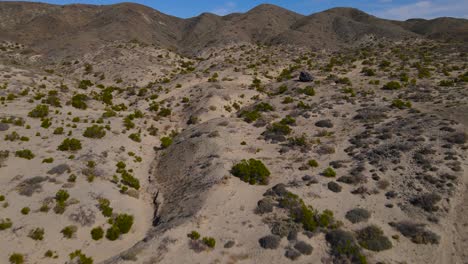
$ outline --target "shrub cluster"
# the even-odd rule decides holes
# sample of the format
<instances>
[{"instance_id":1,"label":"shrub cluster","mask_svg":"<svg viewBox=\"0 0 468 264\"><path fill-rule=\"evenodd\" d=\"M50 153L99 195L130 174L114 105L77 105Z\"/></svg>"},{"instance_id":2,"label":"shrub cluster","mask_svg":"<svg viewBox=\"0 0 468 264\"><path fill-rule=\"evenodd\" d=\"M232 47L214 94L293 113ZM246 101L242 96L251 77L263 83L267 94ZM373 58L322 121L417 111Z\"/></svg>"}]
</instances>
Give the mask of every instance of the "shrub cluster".
<instances>
[{"instance_id":1,"label":"shrub cluster","mask_svg":"<svg viewBox=\"0 0 468 264\"><path fill-rule=\"evenodd\" d=\"M268 177L270 176L270 172L260 160L250 159L248 160L243 160L237 164L232 167L231 172L234 176L239 177L243 181L253 185L258 184L264 185L268 184Z\"/></svg>"}]
</instances>

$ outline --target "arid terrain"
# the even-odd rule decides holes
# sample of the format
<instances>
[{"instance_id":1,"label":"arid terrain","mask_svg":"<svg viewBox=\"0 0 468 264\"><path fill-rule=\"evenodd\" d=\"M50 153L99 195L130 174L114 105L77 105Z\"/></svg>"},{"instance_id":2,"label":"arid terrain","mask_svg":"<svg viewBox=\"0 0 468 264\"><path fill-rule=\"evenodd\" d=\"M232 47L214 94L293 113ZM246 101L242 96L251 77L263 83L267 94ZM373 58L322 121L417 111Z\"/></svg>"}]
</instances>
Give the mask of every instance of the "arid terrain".
<instances>
[{"instance_id":1,"label":"arid terrain","mask_svg":"<svg viewBox=\"0 0 468 264\"><path fill-rule=\"evenodd\" d=\"M66 263L70 264L159 263L468 263L468 165L467 161L468 95L468 20L451 18L399 21L379 19L355 9L337 8L306 17L272 5L261 5L246 13L217 16L209 13L183 20L134 3L105 6L79 5L58 6L23 2L0 2L0 216L0 263Z\"/></svg>"}]
</instances>

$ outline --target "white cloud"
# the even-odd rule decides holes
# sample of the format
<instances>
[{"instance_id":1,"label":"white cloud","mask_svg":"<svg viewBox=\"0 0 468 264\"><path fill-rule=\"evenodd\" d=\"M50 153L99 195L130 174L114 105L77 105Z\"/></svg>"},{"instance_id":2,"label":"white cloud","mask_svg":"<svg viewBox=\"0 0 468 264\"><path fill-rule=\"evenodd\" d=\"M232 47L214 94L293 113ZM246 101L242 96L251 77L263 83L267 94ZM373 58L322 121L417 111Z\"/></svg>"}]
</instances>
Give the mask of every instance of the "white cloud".
<instances>
[{"instance_id":1,"label":"white cloud","mask_svg":"<svg viewBox=\"0 0 468 264\"><path fill-rule=\"evenodd\" d=\"M231 2L227 2L222 6L218 7L211 11L212 13L223 16L231 13L235 11L237 6L238 5L234 2L230 1Z\"/></svg>"},{"instance_id":2,"label":"white cloud","mask_svg":"<svg viewBox=\"0 0 468 264\"><path fill-rule=\"evenodd\" d=\"M385 18L401 20L405 20L411 18L424 18L429 19L443 16L464 17L468 17L468 0L447 0L445 1L420 1L410 4L398 6L393 6L385 10L377 11L376 15L380 17Z\"/></svg>"}]
</instances>

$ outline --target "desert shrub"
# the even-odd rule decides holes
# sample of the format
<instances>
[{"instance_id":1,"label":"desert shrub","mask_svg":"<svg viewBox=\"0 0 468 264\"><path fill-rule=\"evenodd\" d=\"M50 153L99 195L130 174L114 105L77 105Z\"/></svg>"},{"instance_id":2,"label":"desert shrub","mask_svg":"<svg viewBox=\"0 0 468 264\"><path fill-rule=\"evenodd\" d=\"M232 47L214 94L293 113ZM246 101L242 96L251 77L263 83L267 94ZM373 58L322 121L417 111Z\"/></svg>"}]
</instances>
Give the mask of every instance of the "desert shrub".
<instances>
[{"instance_id":1,"label":"desert shrub","mask_svg":"<svg viewBox=\"0 0 468 264\"><path fill-rule=\"evenodd\" d=\"M394 107L401 109L407 108L411 108L412 105L411 102L407 101L404 101L400 99L395 99L394 101L393 99L391 106Z\"/></svg>"},{"instance_id":2,"label":"desert shrub","mask_svg":"<svg viewBox=\"0 0 468 264\"><path fill-rule=\"evenodd\" d=\"M296 123L296 119L294 118L289 115L287 115L287 116L283 118L280 122L281 124L286 125L294 125Z\"/></svg>"},{"instance_id":3,"label":"desert shrub","mask_svg":"<svg viewBox=\"0 0 468 264\"><path fill-rule=\"evenodd\" d=\"M86 128L86 129L83 134L83 136L89 138L98 139L104 137L106 134L105 128L102 126L97 125L93 125L93 126Z\"/></svg>"},{"instance_id":4,"label":"desert shrub","mask_svg":"<svg viewBox=\"0 0 468 264\"><path fill-rule=\"evenodd\" d=\"M140 185L139 180L132 175L128 172L127 171L123 171L121 175L122 177L121 181L122 183L123 184L136 189L138 190L140 187Z\"/></svg>"},{"instance_id":5,"label":"desert shrub","mask_svg":"<svg viewBox=\"0 0 468 264\"><path fill-rule=\"evenodd\" d=\"M426 193L428 194L423 194L413 198L409 201L414 205L417 206L429 212L437 211L439 208L436 204L442 200L442 198L440 195L433 193Z\"/></svg>"},{"instance_id":6,"label":"desert shrub","mask_svg":"<svg viewBox=\"0 0 468 264\"><path fill-rule=\"evenodd\" d=\"M24 215L28 215L30 211L30 208L28 207L24 207L21 209L21 213Z\"/></svg>"},{"instance_id":7,"label":"desert shrub","mask_svg":"<svg viewBox=\"0 0 468 264\"><path fill-rule=\"evenodd\" d=\"M356 208L347 212L345 216L350 222L355 223L366 221L371 217L371 213L367 210L362 208Z\"/></svg>"},{"instance_id":8,"label":"desert shrub","mask_svg":"<svg viewBox=\"0 0 468 264\"><path fill-rule=\"evenodd\" d=\"M64 132L64 128L62 127L57 127L53 132L53 134L58 135L62 135Z\"/></svg>"},{"instance_id":9,"label":"desert shrub","mask_svg":"<svg viewBox=\"0 0 468 264\"><path fill-rule=\"evenodd\" d=\"M274 107L270 105L271 104L264 102L262 102L258 104L254 107L256 111L263 112L265 112L274 111Z\"/></svg>"},{"instance_id":10,"label":"desert shrub","mask_svg":"<svg viewBox=\"0 0 468 264\"><path fill-rule=\"evenodd\" d=\"M58 150L63 151L74 151L79 150L82 148L81 141L77 139L73 138L66 138L68 139L64 139L64 141L58 146Z\"/></svg>"},{"instance_id":11,"label":"desert shrub","mask_svg":"<svg viewBox=\"0 0 468 264\"><path fill-rule=\"evenodd\" d=\"M200 234L196 231L194 231L190 232L188 235L187 233L187 237L188 237L193 240L198 240L200 238Z\"/></svg>"},{"instance_id":12,"label":"desert shrub","mask_svg":"<svg viewBox=\"0 0 468 264\"><path fill-rule=\"evenodd\" d=\"M309 159L308 164L310 167L314 167L314 168L319 166L318 162L315 160L310 160Z\"/></svg>"},{"instance_id":13,"label":"desert shrub","mask_svg":"<svg viewBox=\"0 0 468 264\"><path fill-rule=\"evenodd\" d=\"M76 233L77 229L77 227L73 225L69 225L71 226L67 226L61 230L61 233L64 235L62 236L69 239L72 238L75 233Z\"/></svg>"},{"instance_id":14,"label":"desert shrub","mask_svg":"<svg viewBox=\"0 0 468 264\"><path fill-rule=\"evenodd\" d=\"M391 81L389 82L383 86L383 89L386 90L397 90L401 88L401 84L399 82L395 81Z\"/></svg>"},{"instance_id":15,"label":"desert shrub","mask_svg":"<svg viewBox=\"0 0 468 264\"><path fill-rule=\"evenodd\" d=\"M313 87L312 86L308 86L303 89L300 89L299 92L308 96L314 96L316 93Z\"/></svg>"},{"instance_id":16,"label":"desert shrub","mask_svg":"<svg viewBox=\"0 0 468 264\"><path fill-rule=\"evenodd\" d=\"M5 230L12 227L12 221L8 218L4 218L6 219L1 219L0 222L0 231Z\"/></svg>"},{"instance_id":17,"label":"desert shrub","mask_svg":"<svg viewBox=\"0 0 468 264\"><path fill-rule=\"evenodd\" d=\"M92 239L97 241L98 240L102 239L104 234L104 230L100 227L96 227L91 230L91 235Z\"/></svg>"},{"instance_id":18,"label":"desert shrub","mask_svg":"<svg viewBox=\"0 0 468 264\"><path fill-rule=\"evenodd\" d=\"M440 238L439 236L431 231L426 229L424 224L415 223L406 221L400 222L391 222L390 225L396 229L404 236L410 238L413 243L418 244L439 244Z\"/></svg>"},{"instance_id":19,"label":"desert shrub","mask_svg":"<svg viewBox=\"0 0 468 264\"><path fill-rule=\"evenodd\" d=\"M23 254L18 253L15 253L11 254L9 258L9 262L12 264L23 264L24 262L24 258Z\"/></svg>"},{"instance_id":20,"label":"desert shrub","mask_svg":"<svg viewBox=\"0 0 468 264\"><path fill-rule=\"evenodd\" d=\"M255 110L251 111L242 111L239 116L243 118L245 122L250 123L254 122L255 121L259 118L261 117L261 113L258 111Z\"/></svg>"},{"instance_id":21,"label":"desert shrub","mask_svg":"<svg viewBox=\"0 0 468 264\"><path fill-rule=\"evenodd\" d=\"M141 135L138 133L133 133L129 135L129 138L135 142L141 142Z\"/></svg>"},{"instance_id":22,"label":"desert shrub","mask_svg":"<svg viewBox=\"0 0 468 264\"><path fill-rule=\"evenodd\" d=\"M375 76L375 70L371 68L365 67L361 70L361 74L362 73L366 76Z\"/></svg>"},{"instance_id":23,"label":"desert shrub","mask_svg":"<svg viewBox=\"0 0 468 264\"><path fill-rule=\"evenodd\" d=\"M32 152L32 151L28 149L23 149L25 150L20 150L15 152L15 156L18 157L23 158L29 160L33 159L35 156Z\"/></svg>"},{"instance_id":24,"label":"desert shrub","mask_svg":"<svg viewBox=\"0 0 468 264\"><path fill-rule=\"evenodd\" d=\"M214 248L216 244L216 240L214 238L210 237L203 237L202 240L203 243L210 248Z\"/></svg>"},{"instance_id":25,"label":"desert shrub","mask_svg":"<svg viewBox=\"0 0 468 264\"><path fill-rule=\"evenodd\" d=\"M259 243L262 248L269 249L276 249L279 247L281 239L281 237L274 235L268 235L259 239Z\"/></svg>"},{"instance_id":26,"label":"desert shrub","mask_svg":"<svg viewBox=\"0 0 468 264\"><path fill-rule=\"evenodd\" d=\"M64 203L70 196L68 192L68 191L62 189L58 191L57 192L55 196L55 200L59 203Z\"/></svg>"},{"instance_id":27,"label":"desert shrub","mask_svg":"<svg viewBox=\"0 0 468 264\"><path fill-rule=\"evenodd\" d=\"M106 238L111 241L113 241L117 240L120 236L120 231L118 227L114 225L113 225L107 229L106 232Z\"/></svg>"},{"instance_id":28,"label":"desert shrub","mask_svg":"<svg viewBox=\"0 0 468 264\"><path fill-rule=\"evenodd\" d=\"M89 80L81 80L78 85L78 88L86 90L87 88L92 86L94 84Z\"/></svg>"},{"instance_id":29,"label":"desert shrub","mask_svg":"<svg viewBox=\"0 0 468 264\"><path fill-rule=\"evenodd\" d=\"M334 168L329 167L325 169L322 173L323 176L328 177L334 177L336 176L336 172L332 169Z\"/></svg>"},{"instance_id":30,"label":"desert shrub","mask_svg":"<svg viewBox=\"0 0 468 264\"><path fill-rule=\"evenodd\" d=\"M88 99L88 97L84 94L75 94L71 99L71 105L75 108L84 110L87 109L87 106L86 102Z\"/></svg>"},{"instance_id":31,"label":"desert shrub","mask_svg":"<svg viewBox=\"0 0 468 264\"><path fill-rule=\"evenodd\" d=\"M288 96L287 97L286 96L282 102L282 104L289 104L294 102L294 99L292 97Z\"/></svg>"},{"instance_id":32,"label":"desert shrub","mask_svg":"<svg viewBox=\"0 0 468 264\"><path fill-rule=\"evenodd\" d=\"M84 264L93 264L93 260L91 257L87 257L86 255L81 252L81 250L76 250L76 251L69 254L70 260L73 262L71 263Z\"/></svg>"},{"instance_id":33,"label":"desert shrub","mask_svg":"<svg viewBox=\"0 0 468 264\"><path fill-rule=\"evenodd\" d=\"M264 185L268 184L268 178L270 175L270 171L266 167L260 160L250 159L248 161L244 159L239 163L232 167L231 172L234 176L239 178L243 181L253 185L258 184Z\"/></svg>"},{"instance_id":34,"label":"desert shrub","mask_svg":"<svg viewBox=\"0 0 468 264\"><path fill-rule=\"evenodd\" d=\"M332 230L327 233L325 237L326 241L330 244L331 250L332 255L339 258L344 258L348 259L352 263L357 263L366 264L367 262L365 256L362 254L353 234L349 232L339 229L335 229L337 230Z\"/></svg>"},{"instance_id":35,"label":"desert shrub","mask_svg":"<svg viewBox=\"0 0 468 264\"><path fill-rule=\"evenodd\" d=\"M160 139L161 143L161 148L165 149L168 148L171 144L172 146L173 141L171 137L163 137Z\"/></svg>"},{"instance_id":36,"label":"desert shrub","mask_svg":"<svg viewBox=\"0 0 468 264\"><path fill-rule=\"evenodd\" d=\"M48 118L44 118L41 123L41 127L43 128L47 128L46 129L50 127L52 124L51 120Z\"/></svg>"},{"instance_id":37,"label":"desert shrub","mask_svg":"<svg viewBox=\"0 0 468 264\"><path fill-rule=\"evenodd\" d=\"M44 238L44 233L45 233L43 228L36 228L29 231L28 237L29 237L34 240L43 240Z\"/></svg>"},{"instance_id":38,"label":"desert shrub","mask_svg":"<svg viewBox=\"0 0 468 264\"><path fill-rule=\"evenodd\" d=\"M442 80L439 82L439 86L446 87L454 86L455 84L456 83L452 80Z\"/></svg>"},{"instance_id":39,"label":"desert shrub","mask_svg":"<svg viewBox=\"0 0 468 264\"><path fill-rule=\"evenodd\" d=\"M285 124L278 122L273 122L267 129L267 131L273 134L278 135L284 135L282 136L289 135L292 131L292 129L286 124Z\"/></svg>"},{"instance_id":40,"label":"desert shrub","mask_svg":"<svg viewBox=\"0 0 468 264\"><path fill-rule=\"evenodd\" d=\"M347 77L341 77L343 78L339 78L336 82L336 83L341 84L343 84L351 86L352 84L349 78Z\"/></svg>"},{"instance_id":41,"label":"desert shrub","mask_svg":"<svg viewBox=\"0 0 468 264\"><path fill-rule=\"evenodd\" d=\"M121 234L127 234L130 230L132 226L134 221L134 217L132 215L124 214L120 214L115 218L114 223L114 225L118 228Z\"/></svg>"},{"instance_id":42,"label":"desert shrub","mask_svg":"<svg viewBox=\"0 0 468 264\"><path fill-rule=\"evenodd\" d=\"M392 248L392 244L388 238L388 237L384 236L383 232L378 226L372 225L357 231L357 239L360 245L364 248L374 251L381 251L386 250Z\"/></svg>"},{"instance_id":43,"label":"desert shrub","mask_svg":"<svg viewBox=\"0 0 468 264\"><path fill-rule=\"evenodd\" d=\"M158 116L165 117L170 116L172 112L171 109L167 108L161 108L159 112L158 111Z\"/></svg>"},{"instance_id":44,"label":"desert shrub","mask_svg":"<svg viewBox=\"0 0 468 264\"><path fill-rule=\"evenodd\" d=\"M99 200L99 208L101 211L103 215L103 216L108 217L112 216L113 209L114 208L110 207L110 201L108 199L102 198L100 199Z\"/></svg>"},{"instance_id":45,"label":"desert shrub","mask_svg":"<svg viewBox=\"0 0 468 264\"><path fill-rule=\"evenodd\" d=\"M20 135L15 131L14 131L10 134L5 135L4 140L7 141L12 141L12 142L17 140L20 139Z\"/></svg>"},{"instance_id":46,"label":"desert shrub","mask_svg":"<svg viewBox=\"0 0 468 264\"><path fill-rule=\"evenodd\" d=\"M268 213L273 211L273 204L272 200L268 198L266 198L259 200L257 203L257 207L255 211L255 213L260 214Z\"/></svg>"},{"instance_id":47,"label":"desert shrub","mask_svg":"<svg viewBox=\"0 0 468 264\"><path fill-rule=\"evenodd\" d=\"M48 116L49 112L49 108L48 105L37 105L35 108L28 113L28 116L34 118L42 118Z\"/></svg>"}]
</instances>

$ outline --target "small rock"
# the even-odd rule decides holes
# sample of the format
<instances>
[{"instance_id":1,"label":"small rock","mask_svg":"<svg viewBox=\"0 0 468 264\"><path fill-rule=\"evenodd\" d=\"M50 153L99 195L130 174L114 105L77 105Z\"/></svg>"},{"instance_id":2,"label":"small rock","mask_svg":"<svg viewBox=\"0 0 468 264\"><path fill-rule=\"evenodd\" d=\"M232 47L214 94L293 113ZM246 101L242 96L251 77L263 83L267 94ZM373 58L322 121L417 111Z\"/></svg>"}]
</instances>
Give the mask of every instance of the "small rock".
<instances>
[{"instance_id":1,"label":"small rock","mask_svg":"<svg viewBox=\"0 0 468 264\"><path fill-rule=\"evenodd\" d=\"M299 81L302 82L310 82L314 80L313 76L308 72L302 71L301 70L299 77Z\"/></svg>"},{"instance_id":2,"label":"small rock","mask_svg":"<svg viewBox=\"0 0 468 264\"><path fill-rule=\"evenodd\" d=\"M297 250L293 249L287 249L285 253L285 256L290 259L293 260L294 260L298 259L301 255Z\"/></svg>"},{"instance_id":3,"label":"small rock","mask_svg":"<svg viewBox=\"0 0 468 264\"><path fill-rule=\"evenodd\" d=\"M279 246L281 239L279 236L273 235L268 235L259 239L259 243L262 248L269 249L277 249Z\"/></svg>"}]
</instances>

